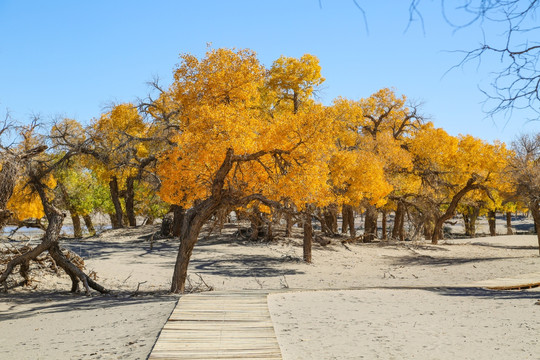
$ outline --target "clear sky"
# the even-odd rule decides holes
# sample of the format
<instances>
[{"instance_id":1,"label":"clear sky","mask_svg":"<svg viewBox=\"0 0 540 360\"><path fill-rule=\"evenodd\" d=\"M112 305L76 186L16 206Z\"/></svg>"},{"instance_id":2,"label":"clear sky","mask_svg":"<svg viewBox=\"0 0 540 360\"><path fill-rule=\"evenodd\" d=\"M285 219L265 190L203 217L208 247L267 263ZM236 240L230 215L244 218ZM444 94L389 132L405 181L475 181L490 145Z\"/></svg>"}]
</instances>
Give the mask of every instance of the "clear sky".
<instances>
[{"instance_id":1,"label":"clear sky","mask_svg":"<svg viewBox=\"0 0 540 360\"><path fill-rule=\"evenodd\" d=\"M319 99L329 105L336 96L357 99L368 96L383 87L392 87L412 100L423 102L423 111L438 127L442 127L452 134L467 133L491 141L496 138L509 143L518 133L540 131L540 122L526 122L526 114L516 112L509 118L489 119L482 111L482 102L485 98L477 87L489 87L490 61L484 61L479 68L476 63L445 73L460 60L460 55L447 51L474 48L482 38L482 33L474 26L456 32L443 20L438 1L425 0L420 8L424 21L424 31L419 21L409 24L408 0L357 1L366 12L367 28L362 13L351 0L268 0L146 1L0 0L0 115L8 109L14 119L24 122L37 113L46 121L58 116L74 118L84 123L99 115L111 103L134 101L147 95L150 90L146 83L156 76L169 83L180 52L203 56L210 42L214 48L225 47L250 48L256 51L262 63L268 66L281 55L298 57L307 52L319 57L325 81Z\"/></svg>"}]
</instances>

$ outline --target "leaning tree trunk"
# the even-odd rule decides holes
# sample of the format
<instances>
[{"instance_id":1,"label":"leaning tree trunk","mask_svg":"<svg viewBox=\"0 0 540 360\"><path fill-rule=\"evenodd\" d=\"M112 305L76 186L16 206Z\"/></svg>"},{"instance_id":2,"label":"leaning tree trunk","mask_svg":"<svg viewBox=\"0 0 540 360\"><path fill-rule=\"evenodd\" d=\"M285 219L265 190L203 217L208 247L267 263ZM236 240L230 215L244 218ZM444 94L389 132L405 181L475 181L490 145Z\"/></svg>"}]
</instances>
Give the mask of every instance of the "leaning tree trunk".
<instances>
[{"instance_id":1,"label":"leaning tree trunk","mask_svg":"<svg viewBox=\"0 0 540 360\"><path fill-rule=\"evenodd\" d=\"M507 235L513 235L512 224L512 213L510 212L506 212L506 219Z\"/></svg>"},{"instance_id":2,"label":"leaning tree trunk","mask_svg":"<svg viewBox=\"0 0 540 360\"><path fill-rule=\"evenodd\" d=\"M73 228L73 233L75 238L81 238L83 235L80 218L78 214L75 213L70 211L70 215L72 220Z\"/></svg>"},{"instance_id":3,"label":"leaning tree trunk","mask_svg":"<svg viewBox=\"0 0 540 360\"><path fill-rule=\"evenodd\" d=\"M442 238L442 231L444 222L450 219L454 215L460 200L465 195L470 191L477 189L481 189L483 187L479 184L476 184L477 178L472 176L468 181L466 185L457 193L453 197L445 213L439 217L435 219L435 221L432 238L432 244L438 244L438 240Z\"/></svg>"},{"instance_id":4,"label":"leaning tree trunk","mask_svg":"<svg viewBox=\"0 0 540 360\"><path fill-rule=\"evenodd\" d=\"M117 178L114 175L109 183L111 200L112 200L115 210L115 222L113 222L113 228L123 228L123 212L120 200L118 184Z\"/></svg>"},{"instance_id":5,"label":"leaning tree trunk","mask_svg":"<svg viewBox=\"0 0 540 360\"><path fill-rule=\"evenodd\" d=\"M88 215L84 215L83 218L85 225L88 231L92 236L96 234L96 230L95 230L91 216L87 214Z\"/></svg>"},{"instance_id":6,"label":"leaning tree trunk","mask_svg":"<svg viewBox=\"0 0 540 360\"><path fill-rule=\"evenodd\" d=\"M491 210L488 213L488 219L490 235L492 236L496 236L496 212Z\"/></svg>"},{"instance_id":7,"label":"leaning tree trunk","mask_svg":"<svg viewBox=\"0 0 540 360\"><path fill-rule=\"evenodd\" d=\"M126 189L125 198L126 212L129 226L136 227L136 219L134 207L134 196L135 198L134 183L135 179L132 177L128 177L126 181Z\"/></svg>"},{"instance_id":8,"label":"leaning tree trunk","mask_svg":"<svg viewBox=\"0 0 540 360\"><path fill-rule=\"evenodd\" d=\"M307 263L312 263L312 236L313 232L312 227L312 215L306 210L303 227L303 260Z\"/></svg>"},{"instance_id":9,"label":"leaning tree trunk","mask_svg":"<svg viewBox=\"0 0 540 360\"><path fill-rule=\"evenodd\" d=\"M210 219L217 209L219 204L216 200L211 197L186 211L183 220L180 237L180 245L176 261L172 280L171 289L171 293L184 293L187 276L188 266L192 252L204 223Z\"/></svg>"}]
</instances>

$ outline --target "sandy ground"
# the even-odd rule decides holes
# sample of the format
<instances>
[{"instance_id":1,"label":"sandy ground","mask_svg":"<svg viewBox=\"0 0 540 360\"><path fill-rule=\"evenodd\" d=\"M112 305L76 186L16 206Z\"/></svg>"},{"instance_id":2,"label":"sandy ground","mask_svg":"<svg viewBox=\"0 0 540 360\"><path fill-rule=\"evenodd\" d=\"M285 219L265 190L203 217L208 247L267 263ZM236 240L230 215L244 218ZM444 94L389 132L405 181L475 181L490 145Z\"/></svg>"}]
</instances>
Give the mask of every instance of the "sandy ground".
<instances>
[{"instance_id":1,"label":"sandy ground","mask_svg":"<svg viewBox=\"0 0 540 360\"><path fill-rule=\"evenodd\" d=\"M471 359L477 360L498 359L538 359L540 355L540 306L534 305L535 299L540 298L540 292L523 291L513 292L492 291L475 288L432 288L419 290L399 289L382 289L335 291L303 292L269 295L269 306L277 337L285 360L314 359Z\"/></svg>"},{"instance_id":2,"label":"sandy ground","mask_svg":"<svg viewBox=\"0 0 540 360\"><path fill-rule=\"evenodd\" d=\"M426 358L422 353L447 342L448 355L440 355L440 359L467 358L455 346L476 354L480 340L492 358L501 358L495 347L497 340L502 355L510 343L516 358L529 358L529 348L540 354L539 343L526 334L540 332L540 306L533 306L540 297L538 292L511 292L509 297L482 290L451 294L445 287L469 284L478 281L540 271L540 260L536 235L519 235L446 240L436 247L423 241L342 245L339 238L326 248L314 244L312 264L303 264L300 228L294 238L282 238L270 243L250 242L235 234L237 228L229 224L221 234L209 234L206 229L194 251L190 268L190 278L194 287L202 285L201 279L216 290L261 289L340 289L373 287L388 288L412 287L417 289L374 289L344 292L290 293L270 297L270 306L285 359L327 359L368 358ZM113 290L113 295L88 297L69 294L70 282L66 276L37 277L31 288L13 290L0 296L0 359L112 359L146 359L161 329L178 300L177 296L167 295L178 245L175 239L157 239L151 248L148 238L158 227L147 226L125 230L110 230L91 238L63 240L63 244L84 257L88 272L95 271L101 284ZM302 339L306 339L319 350L306 357ZM466 346L459 342L460 336L467 336L472 342ZM508 342L505 330L521 340ZM409 346L407 339L423 340ZM474 338L473 334L486 334L484 338ZM452 326L437 326L448 321ZM393 344L387 339L402 339ZM354 351L365 347L363 354ZM428 286L431 290L419 289Z\"/></svg>"}]
</instances>

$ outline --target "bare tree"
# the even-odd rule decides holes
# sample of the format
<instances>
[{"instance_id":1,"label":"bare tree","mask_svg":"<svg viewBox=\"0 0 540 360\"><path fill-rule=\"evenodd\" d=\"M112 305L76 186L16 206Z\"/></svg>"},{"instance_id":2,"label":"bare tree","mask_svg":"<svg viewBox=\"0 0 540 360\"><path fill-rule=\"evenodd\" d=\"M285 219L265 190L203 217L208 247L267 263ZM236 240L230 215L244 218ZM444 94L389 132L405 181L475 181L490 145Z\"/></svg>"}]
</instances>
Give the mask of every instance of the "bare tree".
<instances>
[{"instance_id":1,"label":"bare tree","mask_svg":"<svg viewBox=\"0 0 540 360\"><path fill-rule=\"evenodd\" d=\"M513 177L518 194L528 206L534 220L540 250L540 133L533 135L523 135L513 142L513 148L516 154L513 162L511 166Z\"/></svg>"},{"instance_id":2,"label":"bare tree","mask_svg":"<svg viewBox=\"0 0 540 360\"><path fill-rule=\"evenodd\" d=\"M73 151L67 151L59 160L45 153L47 147L44 143L44 138L38 140L39 145L26 150L10 151L11 158L7 158L1 169L6 169L6 163L11 170L9 174L2 172L3 179L10 182L0 182L3 186L1 195L2 199L6 198L6 204L10 197L19 173L24 174L27 179L27 186L38 194L48 221L46 231L41 243L9 261L0 276L0 282L7 290L7 279L18 266L26 270L22 272L27 276L30 261L35 259L41 254L46 251L50 254L55 263L69 275L72 281L72 292L78 292L80 282L84 283L85 293L89 293L91 288L102 293L109 291L93 280L65 256L59 245L59 238L65 216L54 204L51 190L47 185L47 179L51 173L65 162L78 153ZM37 123L33 122L31 126L24 128L24 134L25 140L32 137ZM6 210L4 205L0 211Z\"/></svg>"}]
</instances>

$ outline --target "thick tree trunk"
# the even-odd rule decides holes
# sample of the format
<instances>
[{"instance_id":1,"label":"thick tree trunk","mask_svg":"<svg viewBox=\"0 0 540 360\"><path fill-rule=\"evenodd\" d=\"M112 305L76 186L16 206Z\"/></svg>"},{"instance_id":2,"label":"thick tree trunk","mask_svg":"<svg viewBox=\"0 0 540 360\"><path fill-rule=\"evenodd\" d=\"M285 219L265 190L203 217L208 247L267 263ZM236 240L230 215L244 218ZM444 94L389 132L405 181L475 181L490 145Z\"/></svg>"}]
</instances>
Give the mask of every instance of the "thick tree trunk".
<instances>
[{"instance_id":1,"label":"thick tree trunk","mask_svg":"<svg viewBox=\"0 0 540 360\"><path fill-rule=\"evenodd\" d=\"M313 242L312 235L313 232L312 227L312 218L311 214L307 211L304 218L303 233L303 258L306 263L312 263L312 240Z\"/></svg>"},{"instance_id":2,"label":"thick tree trunk","mask_svg":"<svg viewBox=\"0 0 540 360\"><path fill-rule=\"evenodd\" d=\"M496 212L491 210L488 213L488 219L490 235L492 236L496 236Z\"/></svg>"},{"instance_id":3,"label":"thick tree trunk","mask_svg":"<svg viewBox=\"0 0 540 360\"><path fill-rule=\"evenodd\" d=\"M81 238L83 235L80 218L79 215L72 212L70 212L71 217L73 225L73 229L74 237L77 238Z\"/></svg>"},{"instance_id":4,"label":"thick tree trunk","mask_svg":"<svg viewBox=\"0 0 540 360\"><path fill-rule=\"evenodd\" d=\"M392 230L392 237L395 241L396 240L404 241L404 227L405 211L405 207L403 203L402 202L398 202L397 204L397 208L395 212L394 222L394 226Z\"/></svg>"},{"instance_id":5,"label":"thick tree trunk","mask_svg":"<svg viewBox=\"0 0 540 360\"><path fill-rule=\"evenodd\" d=\"M351 205L343 205L342 213L343 215L343 228L345 229L344 234L348 230L351 238L357 237L356 236L356 229L354 223L354 211Z\"/></svg>"},{"instance_id":6,"label":"thick tree trunk","mask_svg":"<svg viewBox=\"0 0 540 360\"><path fill-rule=\"evenodd\" d=\"M346 234L348 231L349 220L348 219L348 213L346 205L342 205L342 234Z\"/></svg>"},{"instance_id":7,"label":"thick tree trunk","mask_svg":"<svg viewBox=\"0 0 540 360\"><path fill-rule=\"evenodd\" d=\"M512 224L512 213L510 212L506 212L506 219L507 235L513 235Z\"/></svg>"},{"instance_id":8,"label":"thick tree trunk","mask_svg":"<svg viewBox=\"0 0 540 360\"><path fill-rule=\"evenodd\" d=\"M126 181L126 189L125 198L126 212L128 220L129 226L136 227L136 218L134 208L134 198L135 194L134 189L134 183L135 179L132 177L128 177Z\"/></svg>"},{"instance_id":9,"label":"thick tree trunk","mask_svg":"<svg viewBox=\"0 0 540 360\"><path fill-rule=\"evenodd\" d=\"M377 236L377 223L378 213L376 207L372 205L368 205L366 209L365 219L364 234L364 242L372 242Z\"/></svg>"},{"instance_id":10,"label":"thick tree trunk","mask_svg":"<svg viewBox=\"0 0 540 360\"><path fill-rule=\"evenodd\" d=\"M109 183L110 194L115 210L115 221L113 224L113 228L123 228L123 212L119 196L119 191L117 178L114 176Z\"/></svg>"},{"instance_id":11,"label":"thick tree trunk","mask_svg":"<svg viewBox=\"0 0 540 360\"><path fill-rule=\"evenodd\" d=\"M480 212L480 208L479 207L475 207L469 206L466 211L462 214L465 226L465 235L469 236L470 237L474 237L476 233L476 222Z\"/></svg>"},{"instance_id":12,"label":"thick tree trunk","mask_svg":"<svg viewBox=\"0 0 540 360\"><path fill-rule=\"evenodd\" d=\"M111 226L113 229L118 228L117 220L115 215L111 213L108 213L109 218L111 225Z\"/></svg>"},{"instance_id":13,"label":"thick tree trunk","mask_svg":"<svg viewBox=\"0 0 540 360\"><path fill-rule=\"evenodd\" d=\"M258 206L254 206L256 207L253 207L253 212L250 217L251 226L251 230L250 239L248 240L254 241L258 240L260 232L261 232L263 225L264 221L263 221L261 212L259 210Z\"/></svg>"},{"instance_id":14,"label":"thick tree trunk","mask_svg":"<svg viewBox=\"0 0 540 360\"><path fill-rule=\"evenodd\" d=\"M325 209L324 213L324 217L325 223L327 227L331 234L333 234L337 233L338 229L337 214L337 206L335 205L330 205Z\"/></svg>"},{"instance_id":15,"label":"thick tree trunk","mask_svg":"<svg viewBox=\"0 0 540 360\"><path fill-rule=\"evenodd\" d=\"M186 211L182 225L180 237L180 245L176 261L172 279L171 292L176 293L184 293L188 267L191 255L203 225L208 221L218 208L218 202L211 197Z\"/></svg>"},{"instance_id":16,"label":"thick tree trunk","mask_svg":"<svg viewBox=\"0 0 540 360\"><path fill-rule=\"evenodd\" d=\"M173 237L180 237L183 221L185 214L185 210L182 206L176 205L172 205L171 208L172 213L173 211L172 233Z\"/></svg>"},{"instance_id":17,"label":"thick tree trunk","mask_svg":"<svg viewBox=\"0 0 540 360\"><path fill-rule=\"evenodd\" d=\"M85 225L88 231L92 236L96 234L96 231L94 227L92 219L90 215L84 215L83 218Z\"/></svg>"}]
</instances>

